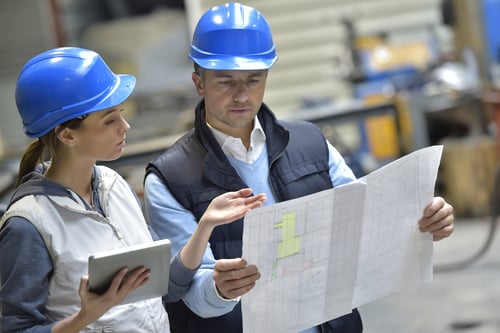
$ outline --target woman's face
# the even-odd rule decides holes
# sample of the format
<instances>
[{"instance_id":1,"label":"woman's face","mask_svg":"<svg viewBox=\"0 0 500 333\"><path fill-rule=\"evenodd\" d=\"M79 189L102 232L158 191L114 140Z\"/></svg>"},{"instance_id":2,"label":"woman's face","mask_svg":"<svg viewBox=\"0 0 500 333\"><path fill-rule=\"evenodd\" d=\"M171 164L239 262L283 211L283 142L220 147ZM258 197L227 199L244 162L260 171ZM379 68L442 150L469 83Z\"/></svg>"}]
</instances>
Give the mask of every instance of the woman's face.
<instances>
[{"instance_id":1,"label":"woman's face","mask_svg":"<svg viewBox=\"0 0 500 333\"><path fill-rule=\"evenodd\" d=\"M122 115L123 108L123 104L114 107L91 113L83 120L80 128L74 132L77 144L74 146L77 150L79 156L87 156L92 159L106 161L115 160L121 156L125 145L126 134L131 127Z\"/></svg>"}]
</instances>

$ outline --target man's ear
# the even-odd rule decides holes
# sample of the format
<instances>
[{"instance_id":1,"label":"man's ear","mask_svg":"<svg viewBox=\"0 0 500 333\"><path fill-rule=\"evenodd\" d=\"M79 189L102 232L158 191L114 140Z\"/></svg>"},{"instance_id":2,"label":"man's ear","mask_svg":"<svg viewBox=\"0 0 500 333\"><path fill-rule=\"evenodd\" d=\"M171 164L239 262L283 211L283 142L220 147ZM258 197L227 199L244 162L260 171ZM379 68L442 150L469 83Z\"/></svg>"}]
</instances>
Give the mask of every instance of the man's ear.
<instances>
[{"instance_id":1,"label":"man's ear","mask_svg":"<svg viewBox=\"0 0 500 333\"><path fill-rule=\"evenodd\" d=\"M204 89L202 80L201 75L195 72L192 72L192 80L194 84L196 90L199 96L204 96Z\"/></svg>"},{"instance_id":2,"label":"man's ear","mask_svg":"<svg viewBox=\"0 0 500 333\"><path fill-rule=\"evenodd\" d=\"M57 125L59 126L56 126L55 131L56 136L60 142L61 141L64 144L70 146L74 146L76 143L76 139L74 135L74 131L67 127L62 127L61 125Z\"/></svg>"}]
</instances>

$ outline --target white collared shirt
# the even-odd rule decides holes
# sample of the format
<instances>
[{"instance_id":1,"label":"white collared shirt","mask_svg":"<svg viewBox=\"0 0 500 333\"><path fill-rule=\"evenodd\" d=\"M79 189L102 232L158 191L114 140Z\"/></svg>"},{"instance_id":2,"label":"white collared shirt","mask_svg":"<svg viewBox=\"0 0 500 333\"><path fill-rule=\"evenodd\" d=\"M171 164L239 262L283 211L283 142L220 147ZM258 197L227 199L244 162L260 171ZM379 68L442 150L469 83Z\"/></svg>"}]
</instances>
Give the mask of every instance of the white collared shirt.
<instances>
[{"instance_id":1,"label":"white collared shirt","mask_svg":"<svg viewBox=\"0 0 500 333\"><path fill-rule=\"evenodd\" d=\"M225 154L247 163L251 163L255 162L262 152L264 148L266 140L265 134L257 117L255 117L254 126L250 138L250 146L248 151L240 138L230 136L214 128L207 123L208 126L214 135L222 150Z\"/></svg>"}]
</instances>

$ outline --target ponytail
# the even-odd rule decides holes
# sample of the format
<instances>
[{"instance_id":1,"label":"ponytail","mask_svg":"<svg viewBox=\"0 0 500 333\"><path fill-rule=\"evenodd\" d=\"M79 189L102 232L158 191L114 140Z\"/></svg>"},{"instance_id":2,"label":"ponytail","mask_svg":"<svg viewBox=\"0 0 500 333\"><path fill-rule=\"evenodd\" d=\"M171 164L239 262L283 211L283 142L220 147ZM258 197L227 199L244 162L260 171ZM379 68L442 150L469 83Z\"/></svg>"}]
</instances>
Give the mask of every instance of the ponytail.
<instances>
[{"instance_id":1,"label":"ponytail","mask_svg":"<svg viewBox=\"0 0 500 333\"><path fill-rule=\"evenodd\" d=\"M53 129L43 136L31 142L31 143L26 150L20 162L16 183L16 187L20 185L24 176L29 173L35 170L35 169L40 163L44 169L45 167L44 161L51 159L56 154L59 141L56 134L57 129ZM85 117L77 117L69 120L57 126L63 128L67 127L75 130L81 127L81 125Z\"/></svg>"},{"instance_id":2,"label":"ponytail","mask_svg":"<svg viewBox=\"0 0 500 333\"><path fill-rule=\"evenodd\" d=\"M18 172L16 183L16 188L20 185L23 177L27 174L31 172L35 169L37 165L43 162L44 146L40 138L31 142L31 143L26 150L21 159Z\"/></svg>"}]
</instances>

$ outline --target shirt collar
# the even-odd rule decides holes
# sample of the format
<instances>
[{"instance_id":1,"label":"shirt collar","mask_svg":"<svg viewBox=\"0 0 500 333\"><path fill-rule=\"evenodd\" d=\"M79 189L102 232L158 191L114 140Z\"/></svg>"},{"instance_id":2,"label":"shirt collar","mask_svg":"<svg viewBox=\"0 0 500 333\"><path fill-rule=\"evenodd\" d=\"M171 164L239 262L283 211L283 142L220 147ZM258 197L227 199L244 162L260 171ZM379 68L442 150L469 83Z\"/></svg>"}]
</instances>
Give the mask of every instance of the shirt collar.
<instances>
[{"instance_id":1,"label":"shirt collar","mask_svg":"<svg viewBox=\"0 0 500 333\"><path fill-rule=\"evenodd\" d=\"M216 129L207 123L208 126L224 153L237 159L248 163L252 163L257 159L265 145L266 136L258 119L258 117L255 117L254 126L251 133L250 142L250 147L247 151L241 139L228 135Z\"/></svg>"}]
</instances>

